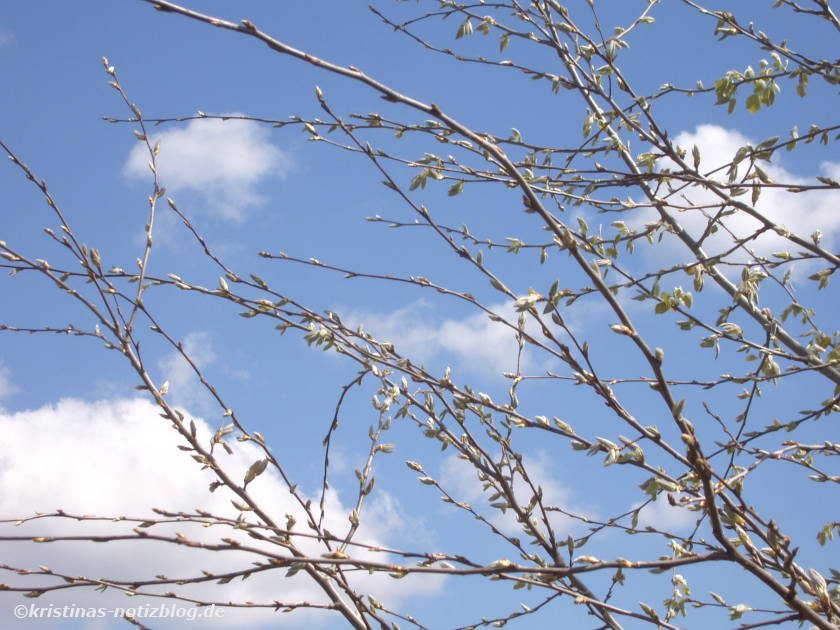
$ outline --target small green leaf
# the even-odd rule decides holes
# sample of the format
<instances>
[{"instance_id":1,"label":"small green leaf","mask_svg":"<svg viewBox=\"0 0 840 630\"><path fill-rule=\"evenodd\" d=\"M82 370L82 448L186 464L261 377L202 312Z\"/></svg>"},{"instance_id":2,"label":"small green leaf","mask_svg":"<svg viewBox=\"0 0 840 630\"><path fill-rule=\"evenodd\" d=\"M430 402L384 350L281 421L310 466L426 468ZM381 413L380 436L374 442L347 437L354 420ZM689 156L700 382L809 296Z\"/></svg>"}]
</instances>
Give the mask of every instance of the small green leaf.
<instances>
[{"instance_id":1,"label":"small green leaf","mask_svg":"<svg viewBox=\"0 0 840 630\"><path fill-rule=\"evenodd\" d=\"M731 620L736 620L742 617L744 613L753 610L753 608L745 604L739 604L734 606L730 607L730 614L729 616Z\"/></svg>"},{"instance_id":2,"label":"small green leaf","mask_svg":"<svg viewBox=\"0 0 840 630\"><path fill-rule=\"evenodd\" d=\"M462 37L470 35L473 33L473 26L471 21L468 17L459 27L456 33L455 39L459 39Z\"/></svg>"},{"instance_id":3,"label":"small green leaf","mask_svg":"<svg viewBox=\"0 0 840 630\"><path fill-rule=\"evenodd\" d=\"M246 486L258 476L264 472L268 463L268 459L260 459L252 464L246 472L243 486Z\"/></svg>"}]
</instances>

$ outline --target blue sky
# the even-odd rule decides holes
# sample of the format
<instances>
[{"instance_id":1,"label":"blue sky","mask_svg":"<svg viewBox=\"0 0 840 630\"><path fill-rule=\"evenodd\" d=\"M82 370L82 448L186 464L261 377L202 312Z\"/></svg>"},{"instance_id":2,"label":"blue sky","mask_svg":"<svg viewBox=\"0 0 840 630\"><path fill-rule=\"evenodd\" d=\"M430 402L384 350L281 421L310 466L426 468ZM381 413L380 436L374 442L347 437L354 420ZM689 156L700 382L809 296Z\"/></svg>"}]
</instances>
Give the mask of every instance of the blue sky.
<instances>
[{"instance_id":1,"label":"blue sky","mask_svg":"<svg viewBox=\"0 0 840 630\"><path fill-rule=\"evenodd\" d=\"M147 118L210 115L325 118L314 94L317 84L339 116L376 111L389 118L421 122L424 117L383 101L368 88L272 52L258 42L155 10L144 2L91 0L83 3L7 2L0 10L0 137L48 186L80 240L101 252L104 267L137 268L151 184L146 156L128 124L102 121L130 115L102 69L103 55L114 65L122 86ZM160 177L168 192L215 252L240 274L256 273L285 294L319 311L331 309L439 373L451 365L454 380L504 400L516 359L514 335L465 303L414 287L366 279L343 280L341 274L259 257L256 252L284 253L362 272L423 277L472 294L497 313L514 321L513 306L427 228L392 229L365 216L413 222L412 210L380 183L382 176L361 156L311 141L297 124L280 128L251 121L195 120L158 126L150 133L161 142ZM136 377L120 357L87 338L0 334L0 518L15 518L58 508L81 513L146 515L152 507L230 511L227 498L206 493L210 477L179 450L151 401L138 397ZM361 4L339 1L193 1L192 8L236 21L245 17L281 41L341 65L350 65L410 96L432 103L474 128L507 138L512 127L539 143L576 146L585 112L579 100L507 69L460 63L428 51L386 26ZM356 364L306 346L298 334L279 335L267 321L237 318L234 306L161 286L146 301L250 428L260 432L308 497L318 497L323 466L322 442L341 390L357 373ZM377 491L372 494L363 537L378 545L463 553L487 563L513 553L471 518L451 510L403 464L415 460L466 502L487 506L473 474L406 423L395 422L388 439L398 450L376 458ZM634 34L622 58L641 93L670 82L688 87L758 63L763 51L736 41L714 45L714 20L701 18L680 2L655 5L656 24ZM751 116L741 104L731 116L708 95L663 99L656 113L680 146L700 146L705 164L725 164L740 146L811 124L833 125L830 89L815 83L804 100L785 82L777 106ZM519 438L531 472L554 503L598 521L642 503L643 471L620 472L533 433ZM374 579L375 595L433 628L460 626L540 601L538 596L480 579ZM412 195L446 225L466 225L482 238L551 242L536 222L521 213L520 193L486 185L467 186L461 196L447 197L448 184L432 182ZM79 573L174 572L200 561L185 551L109 545L107 551L71 545L45 551L37 545L3 543L3 561L18 566L48 565ZM797 477L769 466L756 477L753 500L803 541L802 562L824 568L837 549L815 547L815 526L838 516ZM42 231L57 225L38 192L10 163L0 168L0 240L57 266L71 262ZM366 429L378 419L369 402L377 387L369 379L347 399L333 447L329 508L337 530L345 524L369 444ZM673 360L673 377L706 379L745 370L740 354L698 351L699 334L679 334L669 314L654 319L649 303L624 304L641 330ZM33 273L21 273L0 283L0 323L21 326L92 326L86 313ZM520 390L523 414L561 417L589 438L627 434L601 404L580 388L535 379ZM219 274L177 218L161 202L150 269L158 277L173 272L195 284L216 287ZM614 321L601 303L585 297L563 314L608 376L627 378L644 374L644 366L607 327ZM148 334L142 349L154 379L170 382L170 398L211 434L224 418L184 362L159 339ZM762 210L806 235L820 228L826 247L836 248L838 194L834 191L812 196L765 192ZM497 248L484 253L516 295L546 291L556 276L576 280L564 253L552 252L542 267L532 249L513 257ZM832 393L819 379L804 377L755 402L756 426L792 419ZM840 179L837 150L815 144L777 158L766 170L777 181L808 184L816 173ZM550 67L551 57L517 42L500 56L495 37L454 40L457 22L421 24L421 31L441 45ZM761 8L761 29L822 56L835 34L818 24ZM254 579L200 595L264 600L320 598L304 580ZM619 384L618 392L644 425L655 424L678 441L666 410L647 390ZM299 617L228 612L219 627L255 627L272 623L343 628L340 618L315 613ZM734 576L723 580L707 568L696 570L697 596L707 599L708 582L731 603L751 600L761 589ZM661 540L607 534L591 553L603 557L628 556L628 539L640 558L670 552ZM390 132L365 134L366 140L413 160L442 148L414 136L398 143ZM623 606L648 597L655 606L668 594L670 575L629 579ZM658 501L643 512L642 521L689 532L695 515ZM838 304L831 290L816 294L805 278L815 270L803 265L793 275L802 298L826 318ZM33 602L113 607L126 599L77 589ZM278 515L294 509L278 477L267 475L256 490ZM666 240L659 248L645 248L629 263L634 270L679 261L677 249ZM521 368L529 375L564 369L558 360L527 350ZM397 21L437 5L381 1L376 6ZM710 397L717 414L733 417L743 406L732 387ZM632 20L644 2L605 7L610 26ZM67 531L64 522L1 527L2 534ZM258 455L248 444L237 446L229 465L241 475ZM702 393L686 387L690 417L708 424ZM559 601L545 619L580 622L581 611ZM584 207L568 209L568 221L584 216L594 232L603 218ZM782 239L770 235L756 246L759 253L778 251ZM708 316L724 301L713 294L695 307ZM815 423L799 439L822 441L827 429ZM3 627L47 627L7 615ZM557 528L581 536L584 525L558 520ZM492 514L496 527L513 532L511 520ZM412 171L395 169L396 180L407 187ZM543 628L546 621L524 619L518 627ZM633 227L650 219L641 213L625 219ZM3 609L18 603L17 595L3 594ZM750 230L751 223L732 219L733 230ZM67 627L108 628L110 623L72 624Z\"/></svg>"}]
</instances>

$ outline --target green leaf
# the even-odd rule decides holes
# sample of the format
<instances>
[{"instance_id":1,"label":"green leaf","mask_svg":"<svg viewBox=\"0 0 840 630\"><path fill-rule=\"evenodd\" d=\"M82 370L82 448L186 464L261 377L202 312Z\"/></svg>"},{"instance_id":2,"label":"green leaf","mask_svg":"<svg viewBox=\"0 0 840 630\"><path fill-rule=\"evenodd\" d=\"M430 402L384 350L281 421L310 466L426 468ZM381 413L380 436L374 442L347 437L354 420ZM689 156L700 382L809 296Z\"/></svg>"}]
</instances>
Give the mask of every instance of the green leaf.
<instances>
[{"instance_id":1,"label":"green leaf","mask_svg":"<svg viewBox=\"0 0 840 630\"><path fill-rule=\"evenodd\" d=\"M426 184L426 181L431 172L429 169L424 169L414 177L411 181L409 188L410 191L416 190L418 187L424 189Z\"/></svg>"},{"instance_id":2,"label":"green leaf","mask_svg":"<svg viewBox=\"0 0 840 630\"><path fill-rule=\"evenodd\" d=\"M657 612L653 608L647 604L643 602L639 602L639 605L646 614L655 620L659 619Z\"/></svg>"},{"instance_id":3,"label":"green leaf","mask_svg":"<svg viewBox=\"0 0 840 630\"><path fill-rule=\"evenodd\" d=\"M723 597L722 597L716 593L712 592L710 592L710 596L721 605L723 606L727 606L727 604Z\"/></svg>"},{"instance_id":4,"label":"green leaf","mask_svg":"<svg viewBox=\"0 0 840 630\"><path fill-rule=\"evenodd\" d=\"M470 35L473 33L473 26L471 21L468 17L459 27L456 34L455 39L459 39L462 37Z\"/></svg>"},{"instance_id":5,"label":"green leaf","mask_svg":"<svg viewBox=\"0 0 840 630\"><path fill-rule=\"evenodd\" d=\"M732 620L736 620L742 617L744 613L753 610L753 608L745 604L739 604L734 606L730 607L730 613L729 618Z\"/></svg>"},{"instance_id":6,"label":"green leaf","mask_svg":"<svg viewBox=\"0 0 840 630\"><path fill-rule=\"evenodd\" d=\"M775 145L780 140L780 136L774 136L763 141L756 146L756 151L760 151L765 150Z\"/></svg>"},{"instance_id":7,"label":"green leaf","mask_svg":"<svg viewBox=\"0 0 840 630\"><path fill-rule=\"evenodd\" d=\"M246 472L243 486L246 486L258 476L264 472L268 463L268 459L260 459L252 464Z\"/></svg>"}]
</instances>

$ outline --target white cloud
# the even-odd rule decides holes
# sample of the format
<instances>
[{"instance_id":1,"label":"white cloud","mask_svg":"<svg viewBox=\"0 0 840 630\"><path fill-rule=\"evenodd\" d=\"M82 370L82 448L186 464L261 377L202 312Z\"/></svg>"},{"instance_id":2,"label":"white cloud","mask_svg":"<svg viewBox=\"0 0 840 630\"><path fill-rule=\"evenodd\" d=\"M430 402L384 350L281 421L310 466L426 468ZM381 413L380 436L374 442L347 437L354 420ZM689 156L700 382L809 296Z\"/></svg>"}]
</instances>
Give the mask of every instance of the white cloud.
<instances>
[{"instance_id":1,"label":"white cloud","mask_svg":"<svg viewBox=\"0 0 840 630\"><path fill-rule=\"evenodd\" d=\"M207 489L214 475L175 446L184 442L161 416L157 407L144 399L102 401L91 403L66 398L55 405L13 414L0 414L0 429L7 444L17 445L0 453L0 518L20 518L61 509L68 513L147 518L153 516L151 508L191 512L197 508L235 518L238 512L230 504L231 495L223 488L211 494ZM184 578L195 575L202 569L218 574L229 570L247 568L260 557L234 552L214 553L155 542L132 541L103 543L1 543L4 564L34 569L43 564L58 572L107 578L149 579L158 574ZM305 574L283 580L284 568L222 585L210 584L167 587L182 594L223 601L326 601ZM412 527L395 497L376 491L371 496L371 514L363 513L362 526L356 540L383 545L397 526ZM79 522L69 519L42 519L15 527L12 523L0 525L4 535L53 535L130 533L132 524L111 521ZM281 478L270 468L247 489L278 522L285 523L285 514L296 514L299 531L306 531L305 519ZM389 604L396 604L402 597L437 591L441 579L394 580L384 575L356 578L365 581L363 588ZM70 589L34 600L40 605L63 604L110 607L127 605L125 596L111 589L100 595L91 589ZM193 540L214 542L230 535L256 546L260 544L221 526L202 528L183 522L147 528L148 533L172 534L177 530ZM302 617L250 610L239 612L227 609L216 623L229 627L256 627L266 622L300 624ZM234 454L217 453L233 479L242 479L247 468L262 455L253 444L230 441ZM334 491L327 493L327 526L337 534L346 531L348 511ZM203 420L195 418L198 433L207 443L213 431ZM326 551L314 541L300 544L307 554L318 555ZM19 584L26 578L3 573L0 582ZM304 617L314 623L325 618L316 612ZM138 598L129 600L133 606L150 601ZM27 582L35 586L45 578L39 577Z\"/></svg>"},{"instance_id":2,"label":"white cloud","mask_svg":"<svg viewBox=\"0 0 840 630\"><path fill-rule=\"evenodd\" d=\"M840 202L840 193L834 191L799 194L790 193L781 188L764 189L754 207L773 221L806 238L819 229L824 235L823 245L830 248L836 240L835 234L840 224L840 214L836 211ZM700 171L706 172L730 162L741 146L758 144L737 131L710 124L697 126L694 132L684 131L675 137L674 142L688 151L689 161L693 145L697 146L701 156ZM798 248L776 233L765 233L747 245L759 255L768 255L778 251L796 252ZM798 186L815 182L793 173L777 162L784 159L783 152L776 152L776 164L758 163L774 181ZM742 211L723 218L723 224L738 237L743 238L752 234L761 226L758 221ZM695 209L675 215L693 237L699 238L707 227L708 219ZM713 255L727 250L732 244L732 238L722 229L704 241L703 246L707 254ZM690 188L682 192L694 204L715 204L719 199L707 190ZM824 162L821 166L822 174L840 174L840 163ZM651 212L638 220L636 227L655 218ZM733 255L734 260L745 261L751 258L745 253ZM726 170L714 174L717 179L726 180ZM748 162L744 161L740 166L740 173L744 175ZM685 202L675 196L671 200L677 205ZM750 203L749 193L741 197L746 203ZM663 159L659 166L666 167L669 163ZM657 257L663 253L657 247ZM676 246L676 239L668 239Z\"/></svg>"},{"instance_id":3,"label":"white cloud","mask_svg":"<svg viewBox=\"0 0 840 630\"><path fill-rule=\"evenodd\" d=\"M0 365L0 401L20 390L11 380L11 372L7 367Z\"/></svg>"},{"instance_id":4,"label":"white cloud","mask_svg":"<svg viewBox=\"0 0 840 630\"><path fill-rule=\"evenodd\" d=\"M650 526L662 531L675 532L694 526L701 512L693 512L677 505L671 506L662 495L657 500L649 503L639 512L638 528L642 529ZM642 503L637 503L634 509Z\"/></svg>"},{"instance_id":5,"label":"white cloud","mask_svg":"<svg viewBox=\"0 0 840 630\"><path fill-rule=\"evenodd\" d=\"M196 194L199 202L195 207L206 207L220 216L229 220L242 221L249 207L261 205L266 199L257 191L260 182L271 176L284 177L291 166L291 159L287 154L270 143L268 131L253 121L205 119L191 121L183 128L173 128L153 136L152 143L161 140L161 150L157 159L158 171L162 184L176 200L179 193ZM132 149L124 168L125 174L132 178L148 178L150 174L148 165L149 155L145 143L138 142ZM226 114L235 117L241 114Z\"/></svg>"},{"instance_id":6,"label":"white cloud","mask_svg":"<svg viewBox=\"0 0 840 630\"><path fill-rule=\"evenodd\" d=\"M468 367L488 373L500 374L507 371L515 371L518 345L514 329L500 322L494 321L484 312L476 312L461 319L440 317L428 301L420 299L389 313L376 313L350 309L340 310L343 319L352 329L362 324L365 331L374 335L377 340L394 342L396 351L413 360L423 362L443 356L445 361L456 358ZM491 304L488 309L515 325L519 315L510 303ZM544 369L548 366L539 364L532 358L536 350L525 345L520 368L524 371ZM539 338L538 332L530 322L525 330Z\"/></svg>"},{"instance_id":7,"label":"white cloud","mask_svg":"<svg viewBox=\"0 0 840 630\"><path fill-rule=\"evenodd\" d=\"M169 399L180 405L192 406L205 400L205 391L193 369L180 352L174 349L157 363L164 376L164 381L169 381ZM182 343L183 350L192 360L199 369L205 368L216 359L216 355L212 348L212 342L209 334L204 332L192 332L185 337Z\"/></svg>"},{"instance_id":8,"label":"white cloud","mask_svg":"<svg viewBox=\"0 0 840 630\"><path fill-rule=\"evenodd\" d=\"M824 175L836 180L840 179L840 163L825 161L823 161L820 166L821 170Z\"/></svg>"},{"instance_id":9,"label":"white cloud","mask_svg":"<svg viewBox=\"0 0 840 630\"><path fill-rule=\"evenodd\" d=\"M0 29L0 48L4 47L11 46L15 43L15 37L13 32L7 29Z\"/></svg>"}]
</instances>

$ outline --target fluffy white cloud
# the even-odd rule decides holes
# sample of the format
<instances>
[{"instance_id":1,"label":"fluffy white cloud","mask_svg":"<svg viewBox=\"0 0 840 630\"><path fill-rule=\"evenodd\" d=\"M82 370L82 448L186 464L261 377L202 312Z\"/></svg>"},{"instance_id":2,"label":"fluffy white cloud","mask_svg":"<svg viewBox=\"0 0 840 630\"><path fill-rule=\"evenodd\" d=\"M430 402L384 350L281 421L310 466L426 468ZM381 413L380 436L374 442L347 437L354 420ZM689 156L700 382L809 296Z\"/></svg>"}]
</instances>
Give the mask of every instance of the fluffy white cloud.
<instances>
[{"instance_id":1,"label":"fluffy white cloud","mask_svg":"<svg viewBox=\"0 0 840 630\"><path fill-rule=\"evenodd\" d=\"M514 329L500 322L494 321L484 312L477 312L460 319L440 316L432 304L422 298L388 313L379 313L356 310L338 309L344 321L354 328L360 324L380 341L390 341L394 343L397 351L417 361L429 361L440 356L445 360L458 359L461 364L486 373L500 374L507 371L513 371L516 366L518 345ZM490 310L515 325L519 315L514 311L512 302L489 305ZM545 369L548 365L539 364L533 357L536 351L526 345L521 363L522 371ZM539 334L529 322L527 331L539 338Z\"/></svg>"},{"instance_id":2,"label":"fluffy white cloud","mask_svg":"<svg viewBox=\"0 0 840 630\"><path fill-rule=\"evenodd\" d=\"M158 172L162 183L175 198L180 193L196 194L199 202L195 207L204 207L229 220L242 221L249 206L261 205L266 200L258 192L258 183L271 176L284 177L291 165L291 159L287 154L270 143L268 131L253 121L205 119L190 121L185 127L169 129L153 136L152 143L161 140L161 151L157 158ZM145 143L137 142L131 151L124 168L125 174L132 178L149 178L149 156ZM235 117L241 114L226 114Z\"/></svg>"},{"instance_id":3,"label":"fluffy white cloud","mask_svg":"<svg viewBox=\"0 0 840 630\"><path fill-rule=\"evenodd\" d=\"M700 513L691 511L683 507L670 505L662 495L655 501L649 503L639 512L638 528L643 529L650 526L662 531L677 532L684 531L695 524ZM641 503L637 503L634 508L638 507Z\"/></svg>"},{"instance_id":4,"label":"fluffy white cloud","mask_svg":"<svg viewBox=\"0 0 840 630\"><path fill-rule=\"evenodd\" d=\"M836 211L840 202L840 193L833 191L803 194L790 193L782 188L764 189L754 207L776 223L806 238L819 229L824 235L823 245L830 248L835 241L835 234L840 224L840 214ZM675 137L674 142L690 152L696 144L701 156L700 170L706 172L729 163L742 146L758 143L738 132L717 125L705 124L697 127L694 132L684 131ZM774 232L766 232L746 245L760 255L768 255L777 251L797 251L797 247ZM737 212L722 219L722 224L738 238L748 237L760 227L760 222L743 212ZM809 184L814 182L790 171L777 162L784 159L783 152L776 152L777 163L771 164L760 162L760 166L774 180L784 184L797 185ZM699 238L707 228L708 219L696 209L678 213L677 218L692 236ZM708 254L715 254L728 250L732 244L732 237L722 229L704 240L703 247ZM716 204L719 200L714 194L704 189L692 187L680 192L695 205ZM840 172L840 163L824 162L821 166L822 173L831 176ZM751 257L745 252L731 256L734 260L747 261ZM726 180L726 170L720 170L714 176L722 180ZM637 226L655 217L650 213L639 220ZM675 204L683 204L684 200L675 196L672 200ZM742 176L747 166L747 161L741 163L740 169ZM666 167L670 164L663 159L658 166ZM751 200L748 193L743 198L748 204ZM657 257L663 253L657 248Z\"/></svg>"},{"instance_id":5,"label":"fluffy white cloud","mask_svg":"<svg viewBox=\"0 0 840 630\"><path fill-rule=\"evenodd\" d=\"M175 447L183 441L148 400L140 399L87 402L68 399L51 406L13 414L0 413L0 429L7 444L17 445L0 454L0 518L20 518L61 509L68 513L110 516L100 522L77 522L71 519L42 519L15 526L11 523L0 525L3 535L55 535L128 533L136 525L109 520L117 516L149 518L153 508L190 512L197 508L234 518L238 514L229 501L234 497L222 488L211 494L207 489L214 475ZM4 564L34 569L43 564L55 571L107 578L148 579L157 574L189 578L203 569L216 574L247 567L261 558L236 552L213 553L150 541L102 543L1 543ZM238 579L226 585L209 584L171 587L181 594L221 601L325 601L325 597L304 574L283 580L284 570L253 574L247 581ZM364 514L357 540L382 545L401 524L405 525L405 512L394 497L376 491L371 497L371 518ZM305 518L280 477L271 468L249 485L249 491L280 523L285 523L285 514L297 515L298 531L306 531ZM391 605L405 596L434 592L440 586L440 579L394 580L382 575L365 579L364 588ZM38 605L127 606L127 597L110 589L101 595L90 589L70 589L34 600ZM300 615L279 615L270 611L239 611L225 609L215 623L229 627L256 627L267 622L301 624ZM171 535L177 531L196 541L215 542L230 535L253 545L260 544L221 526L205 528L183 523L150 527L148 533ZM242 479L248 467L262 455L253 444L231 441L233 455L219 455L233 479ZM347 509L332 490L327 497L327 526L337 534L347 529ZM199 435L208 441L213 430L202 420L195 419ZM301 544L307 554L320 555L325 550L314 541ZM0 574L0 582L20 584L24 577ZM313 612L306 617L312 624L326 617ZM32 578L29 583L34 587L45 578ZM135 606L148 600L130 599ZM8 604L17 595L5 594Z\"/></svg>"},{"instance_id":6,"label":"fluffy white cloud","mask_svg":"<svg viewBox=\"0 0 840 630\"><path fill-rule=\"evenodd\" d=\"M15 37L13 32L7 29L0 29L0 47L12 46L15 41Z\"/></svg>"}]
</instances>

